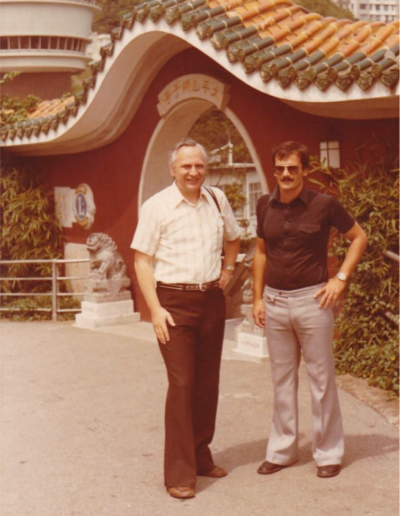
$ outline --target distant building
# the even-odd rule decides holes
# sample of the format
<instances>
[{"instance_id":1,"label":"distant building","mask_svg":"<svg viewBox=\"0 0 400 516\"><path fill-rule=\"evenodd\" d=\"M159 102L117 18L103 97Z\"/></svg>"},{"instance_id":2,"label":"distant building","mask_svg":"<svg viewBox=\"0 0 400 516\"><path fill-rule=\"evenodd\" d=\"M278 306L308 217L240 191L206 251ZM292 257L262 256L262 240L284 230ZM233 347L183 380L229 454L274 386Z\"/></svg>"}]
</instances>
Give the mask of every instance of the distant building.
<instances>
[{"instance_id":1,"label":"distant building","mask_svg":"<svg viewBox=\"0 0 400 516\"><path fill-rule=\"evenodd\" d=\"M399 17L399 0L332 0L338 5L344 9L350 10L358 20L362 20L375 21L387 23L397 20Z\"/></svg>"},{"instance_id":2,"label":"distant building","mask_svg":"<svg viewBox=\"0 0 400 516\"><path fill-rule=\"evenodd\" d=\"M241 191L246 197L245 205L240 209L234 210L234 214L239 224L243 221L247 221L249 226L242 228L242 233L249 237L256 237L256 208L257 202L263 193L263 187L258 174L254 163L244 163L234 162L233 157L233 144L229 143L227 145L210 153L209 168L205 183L207 185L218 187L222 190L226 192L228 186L235 184L239 186ZM226 148L228 152L225 161L223 158L222 151Z\"/></svg>"},{"instance_id":3,"label":"distant building","mask_svg":"<svg viewBox=\"0 0 400 516\"><path fill-rule=\"evenodd\" d=\"M91 27L94 14L101 9L95 4L95 0L48 0L39 2L35 0L0 0L0 72L19 71L23 73L13 81L3 86L3 93L22 96L32 93L42 98L53 98L70 90L70 75L85 70L90 59L85 52L90 41Z\"/></svg>"}]
</instances>

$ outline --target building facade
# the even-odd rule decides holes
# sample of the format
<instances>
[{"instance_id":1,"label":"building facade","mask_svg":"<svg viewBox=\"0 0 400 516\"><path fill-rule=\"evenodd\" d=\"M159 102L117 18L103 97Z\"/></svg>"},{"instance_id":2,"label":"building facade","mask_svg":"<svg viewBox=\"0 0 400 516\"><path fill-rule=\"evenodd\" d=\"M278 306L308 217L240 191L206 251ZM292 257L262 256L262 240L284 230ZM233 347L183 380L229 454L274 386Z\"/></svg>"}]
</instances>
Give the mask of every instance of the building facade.
<instances>
[{"instance_id":1,"label":"building facade","mask_svg":"<svg viewBox=\"0 0 400 516\"><path fill-rule=\"evenodd\" d=\"M388 23L397 20L399 17L399 0L333 0L336 4L343 8L351 11L357 19L361 20L374 21Z\"/></svg>"},{"instance_id":2,"label":"building facade","mask_svg":"<svg viewBox=\"0 0 400 516\"><path fill-rule=\"evenodd\" d=\"M84 83L84 89L72 99L60 104L44 102L30 119L3 128L0 132L4 152L17 156L42 172L48 183L57 192L58 212L64 228L66 258L79 258L85 256L87 236L92 232L103 232L111 236L125 260L132 283L136 308L146 320L149 314L138 287L133 266L134 254L130 247L141 206L146 199L172 182L168 167L168 153L175 143L188 135L195 122L211 107L219 109L235 126L247 146L253 167L248 173L249 218L253 217L257 197L274 189L276 182L271 165L271 149L282 141L297 140L308 146L313 155L322 155L331 166L343 165L354 157L357 150L378 138L398 142L399 74L398 62L393 54L398 46L398 23L382 24L336 20L307 12L290 0L265 0L256 8L251 1L243 15L242 3L216 6L212 3L192 12L193 5L184 3L166 10L163 4L142 4L124 18L121 28L114 32L112 44L103 49L101 59L92 65L93 76Z\"/></svg>"},{"instance_id":3,"label":"building facade","mask_svg":"<svg viewBox=\"0 0 400 516\"><path fill-rule=\"evenodd\" d=\"M72 73L78 73L85 70L90 60L86 52L90 39L91 27L94 14L100 10L94 0L42 0L0 0L0 73L19 71L23 73L14 80L12 86L5 84L2 89L5 94L12 91L13 95L22 97L33 93L41 98L52 98L70 91L70 77Z\"/></svg>"}]
</instances>

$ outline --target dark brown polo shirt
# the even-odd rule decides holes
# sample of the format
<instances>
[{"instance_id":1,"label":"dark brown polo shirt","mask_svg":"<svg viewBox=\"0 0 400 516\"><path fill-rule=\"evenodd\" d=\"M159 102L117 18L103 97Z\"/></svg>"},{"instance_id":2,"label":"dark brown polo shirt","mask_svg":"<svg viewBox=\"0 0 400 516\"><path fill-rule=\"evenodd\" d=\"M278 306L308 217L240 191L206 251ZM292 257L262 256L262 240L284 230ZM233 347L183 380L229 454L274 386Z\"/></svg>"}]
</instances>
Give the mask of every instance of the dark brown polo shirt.
<instances>
[{"instance_id":1,"label":"dark brown polo shirt","mask_svg":"<svg viewBox=\"0 0 400 516\"><path fill-rule=\"evenodd\" d=\"M345 233L353 227L355 221L335 197L304 188L296 199L287 205L279 200L279 188L277 187L271 194L263 195L259 200L257 206L257 236L265 241L267 261L266 284L273 288L284 290L293 290L315 285L328 281L327 256L327 250L330 231L332 226L338 229L341 233Z\"/></svg>"}]
</instances>

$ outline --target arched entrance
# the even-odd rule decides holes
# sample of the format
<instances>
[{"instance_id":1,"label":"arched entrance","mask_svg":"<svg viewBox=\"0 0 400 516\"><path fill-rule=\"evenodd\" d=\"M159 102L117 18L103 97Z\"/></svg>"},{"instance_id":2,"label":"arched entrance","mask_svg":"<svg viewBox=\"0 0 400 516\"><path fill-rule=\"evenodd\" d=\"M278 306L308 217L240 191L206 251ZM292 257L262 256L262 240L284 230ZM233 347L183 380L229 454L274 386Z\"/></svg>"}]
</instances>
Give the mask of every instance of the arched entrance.
<instances>
[{"instance_id":1,"label":"arched entrance","mask_svg":"<svg viewBox=\"0 0 400 516\"><path fill-rule=\"evenodd\" d=\"M152 195L171 184L171 177L168 170L168 153L178 141L187 136L191 128L202 114L212 106L216 106L228 117L235 126L243 139L250 153L262 186L263 193L268 193L268 187L258 154L244 125L238 117L227 105L229 101L228 86L208 76L200 74L193 74L178 78L164 88L159 96L160 102L158 107L161 118L155 129L148 145L141 173L138 200L138 208Z\"/></svg>"}]
</instances>

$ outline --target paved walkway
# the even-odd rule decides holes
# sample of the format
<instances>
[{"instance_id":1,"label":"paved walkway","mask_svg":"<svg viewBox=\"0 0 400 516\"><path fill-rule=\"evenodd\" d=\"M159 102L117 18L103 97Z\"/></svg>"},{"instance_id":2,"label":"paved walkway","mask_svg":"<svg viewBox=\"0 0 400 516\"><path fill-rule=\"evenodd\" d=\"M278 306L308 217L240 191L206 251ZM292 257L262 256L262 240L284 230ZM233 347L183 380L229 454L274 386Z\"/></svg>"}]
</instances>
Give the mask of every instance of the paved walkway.
<instances>
[{"instance_id":1,"label":"paved walkway","mask_svg":"<svg viewBox=\"0 0 400 516\"><path fill-rule=\"evenodd\" d=\"M398 428L381 414L343 389L339 390L346 436L346 459L342 473L333 479L318 479L310 448L310 401L305 373L302 367L299 395L300 421L300 460L294 466L267 477L255 474L257 467L263 461L272 409L272 395L269 365L233 360L230 351L232 343L227 340L222 367L220 401L216 435L213 444L215 461L229 470L228 477L218 480L199 478L195 499L182 502L168 497L163 486L162 470L163 454L163 418L166 378L164 366L149 325L142 323L98 330L77 329L70 323L25 323L1 322L2 343L1 482L1 516L231 516L395 516L399 515Z\"/></svg>"}]
</instances>

